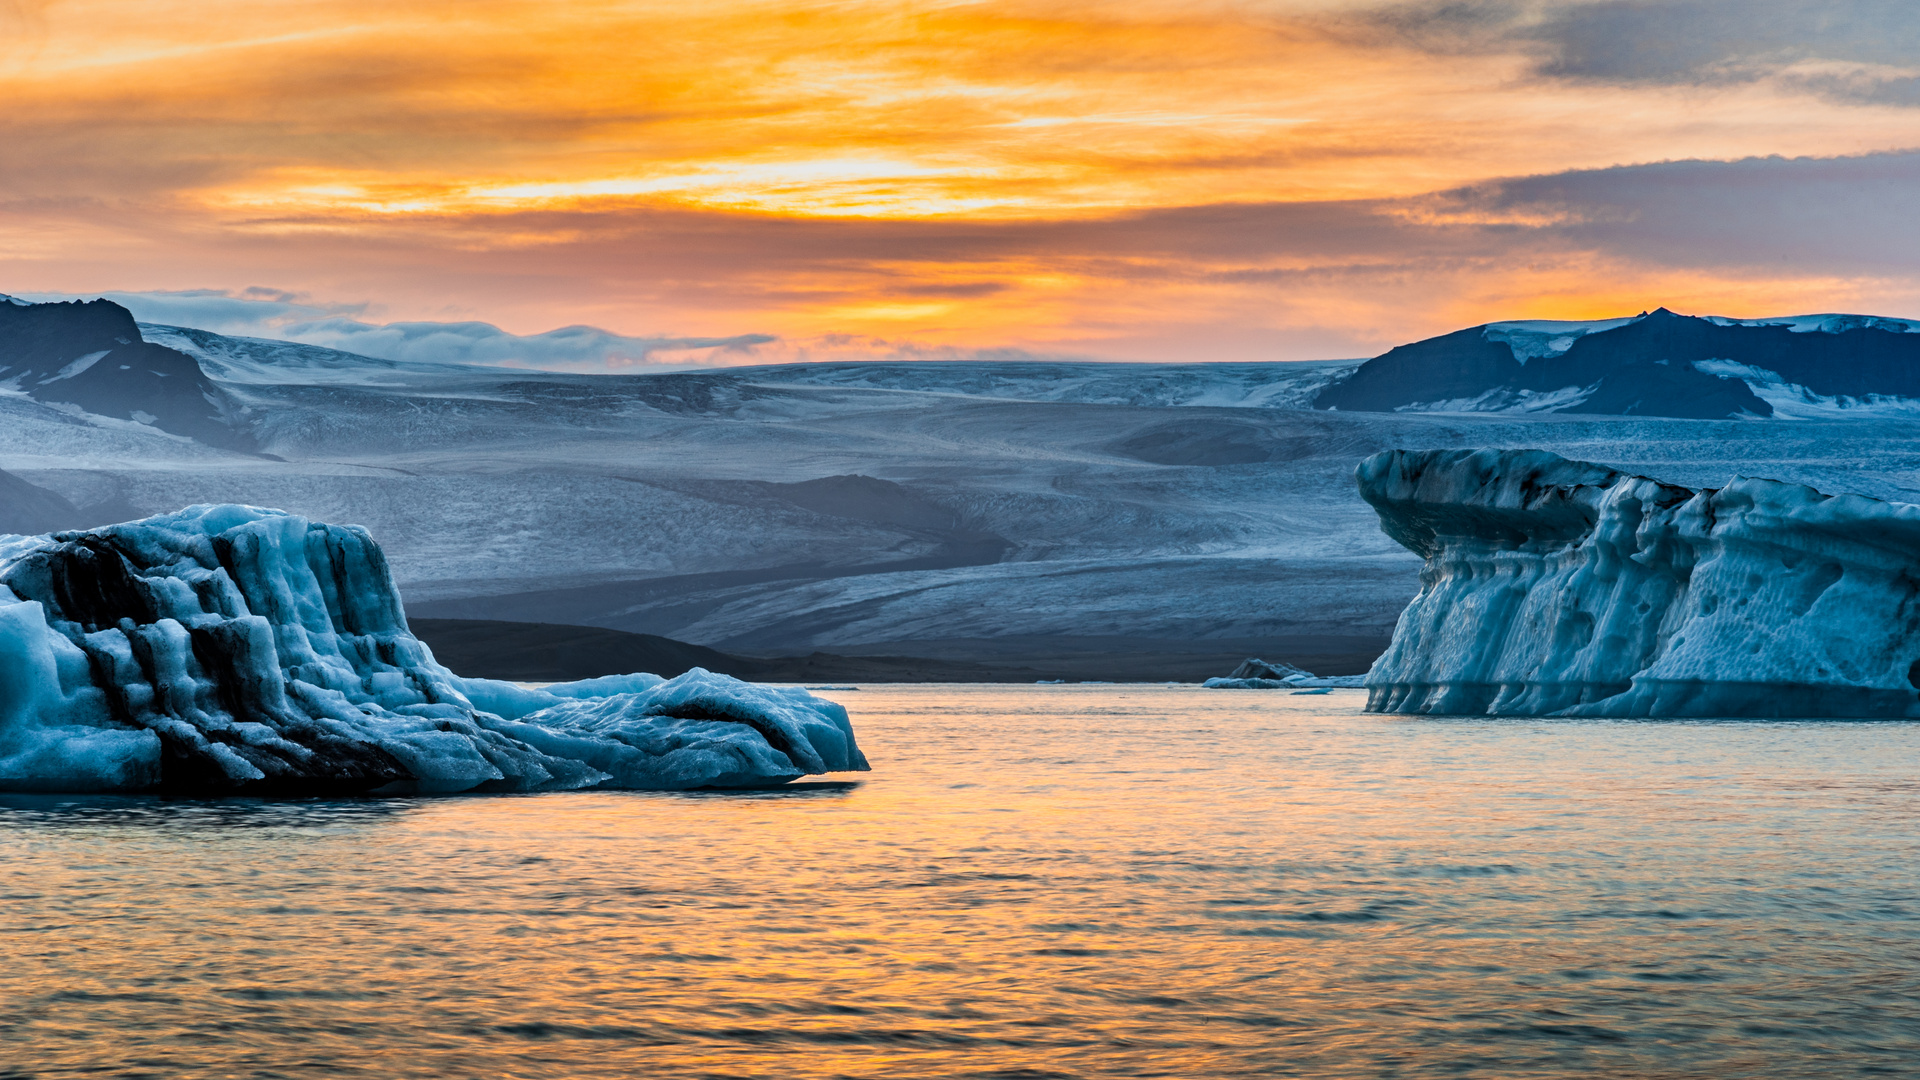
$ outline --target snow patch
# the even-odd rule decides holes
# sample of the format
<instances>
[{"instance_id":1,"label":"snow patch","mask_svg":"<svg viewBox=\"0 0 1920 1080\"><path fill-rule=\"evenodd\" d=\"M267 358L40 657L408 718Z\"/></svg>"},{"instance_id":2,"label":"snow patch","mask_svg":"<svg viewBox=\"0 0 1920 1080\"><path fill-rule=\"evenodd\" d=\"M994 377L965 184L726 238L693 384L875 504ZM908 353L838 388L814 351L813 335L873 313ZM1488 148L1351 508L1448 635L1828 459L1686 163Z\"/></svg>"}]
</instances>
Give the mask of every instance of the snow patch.
<instances>
[{"instance_id":1,"label":"snow patch","mask_svg":"<svg viewBox=\"0 0 1920 1080\"><path fill-rule=\"evenodd\" d=\"M1508 343L1516 361L1523 365L1532 359L1562 355L1581 337L1633 323L1639 316L1601 320L1585 321L1532 320L1489 323L1483 329L1484 340Z\"/></svg>"},{"instance_id":2,"label":"snow patch","mask_svg":"<svg viewBox=\"0 0 1920 1080\"><path fill-rule=\"evenodd\" d=\"M1711 359L1694 362L1693 366L1704 373L1740 379L1760 398L1773 407L1775 417L1783 419L1808 419L1846 417L1920 417L1920 400L1890 395L1867 395L1863 397L1818 394L1802 385L1790 382L1777 372L1728 360Z\"/></svg>"},{"instance_id":3,"label":"snow patch","mask_svg":"<svg viewBox=\"0 0 1920 1080\"><path fill-rule=\"evenodd\" d=\"M1568 386L1549 391L1517 390L1506 387L1496 387L1472 398L1459 398L1428 402L1418 402L1394 408L1394 412L1474 413L1504 412L1513 413L1540 413L1556 411L1581 404L1599 388L1596 384L1588 386Z\"/></svg>"},{"instance_id":4,"label":"snow patch","mask_svg":"<svg viewBox=\"0 0 1920 1080\"><path fill-rule=\"evenodd\" d=\"M45 385L75 377L90 369L111 350L101 350L86 354L68 363L51 376L40 380L36 385Z\"/></svg>"},{"instance_id":5,"label":"snow patch","mask_svg":"<svg viewBox=\"0 0 1920 1080\"><path fill-rule=\"evenodd\" d=\"M1920 333L1920 321L1865 315L1826 313L1818 314L1742 320L1719 316L1704 316L1707 320L1721 326L1746 326L1750 327L1785 326L1795 333L1822 333L1837 334L1857 329L1875 329L1895 333Z\"/></svg>"}]
</instances>

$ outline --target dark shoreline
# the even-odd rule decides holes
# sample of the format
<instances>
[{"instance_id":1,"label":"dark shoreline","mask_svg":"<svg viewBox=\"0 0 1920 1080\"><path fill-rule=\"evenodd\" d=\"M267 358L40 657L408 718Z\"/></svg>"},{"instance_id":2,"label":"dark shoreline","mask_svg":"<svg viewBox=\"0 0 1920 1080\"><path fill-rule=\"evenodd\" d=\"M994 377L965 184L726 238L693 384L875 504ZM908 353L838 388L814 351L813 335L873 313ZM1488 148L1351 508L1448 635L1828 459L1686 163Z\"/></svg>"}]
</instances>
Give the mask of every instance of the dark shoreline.
<instances>
[{"instance_id":1,"label":"dark shoreline","mask_svg":"<svg viewBox=\"0 0 1920 1080\"><path fill-rule=\"evenodd\" d=\"M1251 654L1325 675L1363 674L1387 642L1364 638L1308 637L1182 642L1067 639L1024 639L1014 643L989 641L906 642L856 647L851 655L821 652L777 657L743 656L658 636L577 625L481 620L419 618L410 620L411 628L446 666L463 675L518 681L563 681L642 671L671 677L695 667L763 682L988 683L1055 681L1133 683L1194 682L1227 674Z\"/></svg>"}]
</instances>

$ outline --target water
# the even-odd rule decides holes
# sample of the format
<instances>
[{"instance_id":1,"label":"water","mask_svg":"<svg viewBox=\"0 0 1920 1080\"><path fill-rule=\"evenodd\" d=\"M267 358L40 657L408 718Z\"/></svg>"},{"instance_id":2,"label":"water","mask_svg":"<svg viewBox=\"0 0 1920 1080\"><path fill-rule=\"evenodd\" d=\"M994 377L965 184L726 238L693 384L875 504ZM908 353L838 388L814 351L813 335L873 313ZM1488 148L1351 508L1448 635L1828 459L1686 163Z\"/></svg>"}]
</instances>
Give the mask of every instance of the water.
<instances>
[{"instance_id":1,"label":"water","mask_svg":"<svg viewBox=\"0 0 1920 1080\"><path fill-rule=\"evenodd\" d=\"M1357 691L1314 696L1156 687L920 687L843 692L876 769L859 784L750 795L601 794L283 803L0 797L0 1077L390 1077L1786 1077L1920 1073L1920 724L1489 721L1366 716Z\"/></svg>"}]
</instances>

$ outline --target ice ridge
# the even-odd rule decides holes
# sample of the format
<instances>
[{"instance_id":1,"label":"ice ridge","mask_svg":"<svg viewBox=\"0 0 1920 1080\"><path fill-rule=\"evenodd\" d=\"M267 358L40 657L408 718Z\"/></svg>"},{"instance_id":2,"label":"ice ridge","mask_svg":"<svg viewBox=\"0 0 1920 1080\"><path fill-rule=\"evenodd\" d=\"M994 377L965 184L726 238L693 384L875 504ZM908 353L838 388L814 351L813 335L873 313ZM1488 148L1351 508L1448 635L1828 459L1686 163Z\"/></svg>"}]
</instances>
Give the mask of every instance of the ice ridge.
<instances>
[{"instance_id":1,"label":"ice ridge","mask_svg":"<svg viewBox=\"0 0 1920 1080\"><path fill-rule=\"evenodd\" d=\"M660 790L776 784L810 773L867 769L844 708L801 690L758 686L696 669L670 681L642 673L534 689L453 675L410 632L383 555L365 529L316 523L281 511L234 505L197 505L168 515L82 532L0 537L0 790L285 794L347 792L539 791L601 787Z\"/></svg>"},{"instance_id":2,"label":"ice ridge","mask_svg":"<svg viewBox=\"0 0 1920 1080\"><path fill-rule=\"evenodd\" d=\"M1720 489L1689 489L1536 450L1395 450L1370 456L1356 470L1361 495L1376 509L1385 533L1425 559L1421 590L1401 615L1390 645L1366 677L1370 711L1391 713L1667 717L1742 716L1861 717L1920 716L1920 508L1851 494L1831 496L1803 485L1739 476Z\"/></svg>"}]
</instances>

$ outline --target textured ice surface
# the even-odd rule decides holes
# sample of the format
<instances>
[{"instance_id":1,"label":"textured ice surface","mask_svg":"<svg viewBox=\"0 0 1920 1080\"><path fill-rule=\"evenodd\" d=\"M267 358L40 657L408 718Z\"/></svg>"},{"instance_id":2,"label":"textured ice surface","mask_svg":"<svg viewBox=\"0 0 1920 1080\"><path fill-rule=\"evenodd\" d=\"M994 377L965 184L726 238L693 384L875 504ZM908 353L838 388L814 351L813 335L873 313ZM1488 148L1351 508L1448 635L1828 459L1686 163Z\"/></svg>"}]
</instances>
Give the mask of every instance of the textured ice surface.
<instances>
[{"instance_id":1,"label":"textured ice surface","mask_svg":"<svg viewBox=\"0 0 1920 1080\"><path fill-rule=\"evenodd\" d=\"M0 537L0 789L58 791L147 790L276 793L371 790L524 791L602 787L658 789L779 783L807 773L866 768L843 708L800 691L762 688L698 670L666 682L652 675L618 676L535 689L454 676L410 633L382 552L363 529L321 524L278 511L235 505L197 505L175 513L85 532Z\"/></svg>"},{"instance_id":2,"label":"textured ice surface","mask_svg":"<svg viewBox=\"0 0 1920 1080\"><path fill-rule=\"evenodd\" d=\"M1366 677L1370 710L1403 713L1640 716L1920 716L1920 507L1854 495L1829 496L1804 485L1742 477L1717 489L1676 486L1535 450L1438 450L1377 453L1358 467L1359 492L1377 509L1383 531L1425 559L1421 590L1400 618L1390 647Z\"/></svg>"},{"instance_id":3,"label":"textured ice surface","mask_svg":"<svg viewBox=\"0 0 1920 1080\"><path fill-rule=\"evenodd\" d=\"M505 721L495 726L550 754L579 759L611 777L605 786L651 788L738 786L789 780L805 774L868 769L856 744L844 708L797 688L758 686L696 668L681 676L634 693L564 699L517 722Z\"/></svg>"}]
</instances>

